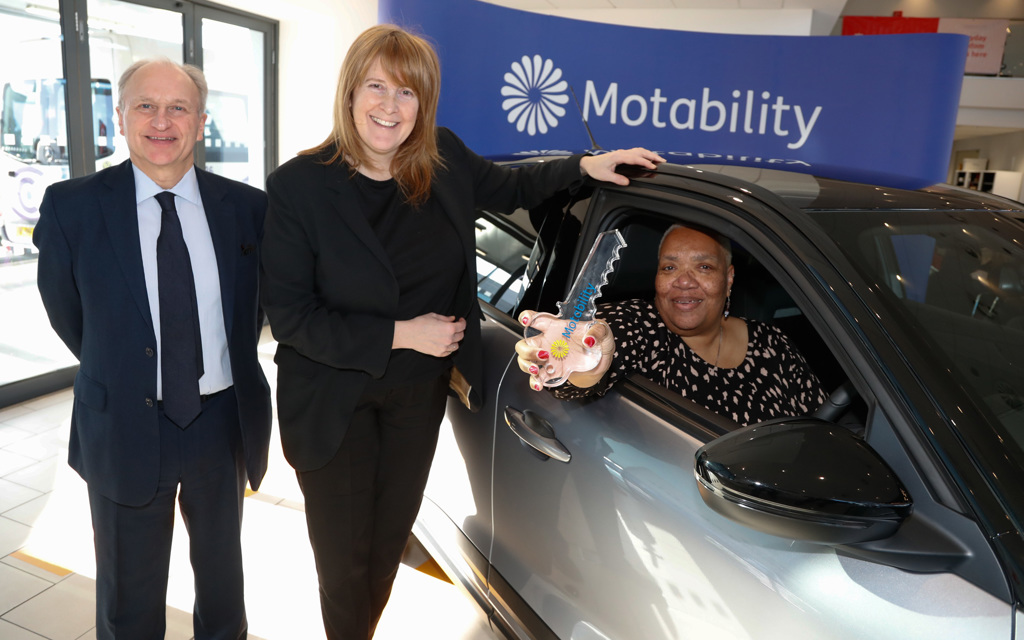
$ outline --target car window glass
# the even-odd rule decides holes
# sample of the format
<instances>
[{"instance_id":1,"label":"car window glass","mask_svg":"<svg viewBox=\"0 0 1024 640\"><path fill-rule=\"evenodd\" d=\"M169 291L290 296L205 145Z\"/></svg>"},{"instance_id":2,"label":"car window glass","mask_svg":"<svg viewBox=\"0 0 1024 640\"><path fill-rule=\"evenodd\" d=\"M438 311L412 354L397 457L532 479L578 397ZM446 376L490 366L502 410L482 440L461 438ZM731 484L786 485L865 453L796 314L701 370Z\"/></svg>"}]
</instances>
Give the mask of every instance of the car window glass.
<instances>
[{"instance_id":1,"label":"car window glass","mask_svg":"<svg viewBox=\"0 0 1024 640\"><path fill-rule=\"evenodd\" d=\"M1019 226L994 214L923 212L878 213L872 212L817 214L828 217L830 233L862 271L892 294L898 307L947 356L957 377L985 403L1012 438L1024 445L1024 376L1019 375L1024 357L1024 234ZM878 216L886 215L885 223L879 223Z\"/></svg>"},{"instance_id":2,"label":"car window glass","mask_svg":"<svg viewBox=\"0 0 1024 640\"><path fill-rule=\"evenodd\" d=\"M496 217L482 214L475 222L477 289L477 297L506 313L511 313L522 291L522 277L533 246L524 230L516 233L510 222L498 227Z\"/></svg>"}]
</instances>

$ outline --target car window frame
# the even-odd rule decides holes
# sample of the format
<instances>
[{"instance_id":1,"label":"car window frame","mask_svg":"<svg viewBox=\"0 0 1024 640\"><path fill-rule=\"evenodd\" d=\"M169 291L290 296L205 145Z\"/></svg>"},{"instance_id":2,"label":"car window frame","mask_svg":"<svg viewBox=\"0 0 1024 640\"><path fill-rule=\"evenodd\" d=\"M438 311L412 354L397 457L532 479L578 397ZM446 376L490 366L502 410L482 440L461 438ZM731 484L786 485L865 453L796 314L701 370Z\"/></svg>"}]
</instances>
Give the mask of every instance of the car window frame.
<instances>
[{"instance_id":1,"label":"car window frame","mask_svg":"<svg viewBox=\"0 0 1024 640\"><path fill-rule=\"evenodd\" d=\"M840 338L798 285L791 270L783 266L786 262L795 265L800 261L796 256L782 256L782 247L763 233L756 233L757 222L744 210L723 207L719 199L691 197L698 194L681 194L662 192L653 197L606 188L599 203L592 203L581 233L577 251L570 273L575 274L586 257L588 249L600 232L623 227L625 220L645 217L663 219L666 226L675 222L697 224L722 234L743 247L778 283L790 296L827 345L837 363L860 391L867 383L858 373L854 362L843 363L840 357L847 349L838 350L833 346ZM674 408L701 415L703 411L690 412L688 404L697 404L687 400L686 405ZM593 216L595 206L604 210ZM566 283L563 292L572 284ZM639 395L651 395L645 391ZM775 251L766 251L769 246ZM834 389L825 389L830 394Z\"/></svg>"}]
</instances>

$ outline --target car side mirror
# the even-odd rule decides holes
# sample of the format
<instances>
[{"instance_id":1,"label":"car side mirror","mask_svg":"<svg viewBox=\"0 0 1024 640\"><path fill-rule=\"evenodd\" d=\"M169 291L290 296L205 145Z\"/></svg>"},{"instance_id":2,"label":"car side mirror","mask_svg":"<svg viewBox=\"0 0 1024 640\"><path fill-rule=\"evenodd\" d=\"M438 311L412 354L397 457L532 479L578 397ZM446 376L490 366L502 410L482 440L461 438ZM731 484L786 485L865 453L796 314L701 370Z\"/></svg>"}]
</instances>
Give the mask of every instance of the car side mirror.
<instances>
[{"instance_id":1,"label":"car side mirror","mask_svg":"<svg viewBox=\"0 0 1024 640\"><path fill-rule=\"evenodd\" d=\"M882 539L893 535L911 513L913 506L910 496L894 472L868 444L845 428L814 418L803 418L750 426L719 437L696 452L695 474L701 496L707 505L725 517L761 532L792 539L832 544L852 544Z\"/></svg>"}]
</instances>

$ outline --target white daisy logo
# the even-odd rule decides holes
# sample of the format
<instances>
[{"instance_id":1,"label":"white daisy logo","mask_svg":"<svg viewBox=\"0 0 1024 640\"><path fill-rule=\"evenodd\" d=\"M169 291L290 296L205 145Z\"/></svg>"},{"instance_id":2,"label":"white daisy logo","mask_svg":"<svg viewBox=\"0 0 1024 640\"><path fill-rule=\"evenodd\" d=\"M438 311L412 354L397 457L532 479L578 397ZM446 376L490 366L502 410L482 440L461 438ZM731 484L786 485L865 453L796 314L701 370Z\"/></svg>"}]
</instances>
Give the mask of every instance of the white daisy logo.
<instances>
[{"instance_id":1,"label":"white daisy logo","mask_svg":"<svg viewBox=\"0 0 1024 640\"><path fill-rule=\"evenodd\" d=\"M570 99L566 92L569 83L562 79L562 70L556 68L550 59L543 59L539 54L532 57L523 56L521 61L511 63L511 72L506 72L504 76L505 83L500 92L505 98L502 103L502 109L508 112L508 123L515 123L518 132L526 131L530 136L547 133L549 128L557 126L559 118L565 115L566 111L563 107Z\"/></svg>"}]
</instances>

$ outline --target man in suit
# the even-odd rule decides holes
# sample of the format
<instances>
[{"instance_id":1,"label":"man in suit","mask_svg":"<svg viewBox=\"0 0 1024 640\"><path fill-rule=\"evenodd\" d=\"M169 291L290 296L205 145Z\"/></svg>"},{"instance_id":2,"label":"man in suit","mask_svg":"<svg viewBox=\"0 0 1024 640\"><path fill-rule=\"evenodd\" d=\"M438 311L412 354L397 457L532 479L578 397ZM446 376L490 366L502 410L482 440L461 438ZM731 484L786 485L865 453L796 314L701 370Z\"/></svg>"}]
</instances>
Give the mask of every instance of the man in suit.
<instances>
[{"instance_id":1,"label":"man in suit","mask_svg":"<svg viewBox=\"0 0 1024 640\"><path fill-rule=\"evenodd\" d=\"M240 534L245 480L256 490L266 470L271 424L270 390L256 356L262 317L258 304L258 267L266 200L264 192L193 167L193 147L203 136L207 87L201 70L166 60L145 60L129 67L119 81L118 123L129 148L130 161L90 175L50 186L44 197L33 241L39 249L38 286L52 326L81 363L75 384L68 462L88 484L97 559L97 639L162 639L176 496L189 536L195 582L194 633L197 640L246 638Z\"/></svg>"}]
</instances>

